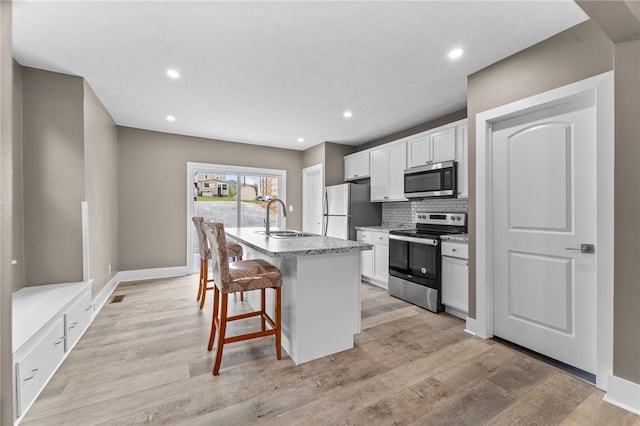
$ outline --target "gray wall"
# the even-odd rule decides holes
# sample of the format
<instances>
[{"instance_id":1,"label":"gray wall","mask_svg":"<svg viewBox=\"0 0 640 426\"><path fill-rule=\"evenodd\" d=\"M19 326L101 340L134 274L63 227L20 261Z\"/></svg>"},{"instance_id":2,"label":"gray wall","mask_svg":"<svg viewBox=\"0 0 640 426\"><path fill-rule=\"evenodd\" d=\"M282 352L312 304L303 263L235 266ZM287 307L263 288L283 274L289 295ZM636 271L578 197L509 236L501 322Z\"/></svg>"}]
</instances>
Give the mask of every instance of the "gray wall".
<instances>
[{"instance_id":1,"label":"gray wall","mask_svg":"<svg viewBox=\"0 0 640 426\"><path fill-rule=\"evenodd\" d=\"M477 113L578 81L605 72L610 71L613 67L612 44L593 22L587 21L480 71L468 77L468 109L469 117L475 117ZM476 269L475 256L475 219L476 127L475 118L468 121L469 155L469 206L470 260L469 265L470 283L470 317L475 318L476 312L475 273Z\"/></svg>"},{"instance_id":2,"label":"gray wall","mask_svg":"<svg viewBox=\"0 0 640 426\"><path fill-rule=\"evenodd\" d=\"M615 171L615 203L614 288L614 375L640 384L640 237L640 226L637 221L640 216L640 131L640 41L636 40L615 44L615 101L616 107L615 130L616 134Z\"/></svg>"},{"instance_id":3,"label":"gray wall","mask_svg":"<svg viewBox=\"0 0 640 426\"><path fill-rule=\"evenodd\" d=\"M56 283L82 281L82 253L81 202L85 199L83 105L83 78L76 77L24 67L23 72L23 116L24 188L26 286Z\"/></svg>"},{"instance_id":4,"label":"gray wall","mask_svg":"<svg viewBox=\"0 0 640 426\"><path fill-rule=\"evenodd\" d=\"M467 118L467 108L449 113L435 119L427 121L418 125L409 128L366 143L357 147L357 151L362 151L368 149L390 142L425 131L460 120Z\"/></svg>"},{"instance_id":5,"label":"gray wall","mask_svg":"<svg viewBox=\"0 0 640 426\"><path fill-rule=\"evenodd\" d=\"M302 151L298 151L198 138L120 127L118 131L118 179L119 215L118 219L119 237L119 270L130 270L178 266L184 266L186 257L186 226L188 222L186 215L186 197L192 195L186 193L186 162L196 162L287 170L286 203L294 206L294 212L287 215L287 227L300 230L301 224Z\"/></svg>"},{"instance_id":6,"label":"gray wall","mask_svg":"<svg viewBox=\"0 0 640 426\"><path fill-rule=\"evenodd\" d=\"M88 203L89 219L89 265L90 279L94 279L92 291L95 296L110 280L118 270L118 218L117 187L118 183L117 142L117 128L112 118L96 96L90 86L84 81L84 158L85 198ZM111 264L111 273L108 272Z\"/></svg>"},{"instance_id":7,"label":"gray wall","mask_svg":"<svg viewBox=\"0 0 640 426\"><path fill-rule=\"evenodd\" d=\"M339 184L344 182L344 156L355 152L356 148L352 146L336 144L337 143L325 142L325 170L324 177L326 186Z\"/></svg>"},{"instance_id":8,"label":"gray wall","mask_svg":"<svg viewBox=\"0 0 640 426\"><path fill-rule=\"evenodd\" d=\"M320 143L307 149L302 152L302 167L305 168L321 163L325 163L325 143Z\"/></svg>"},{"instance_id":9,"label":"gray wall","mask_svg":"<svg viewBox=\"0 0 640 426\"><path fill-rule=\"evenodd\" d=\"M24 219L22 153L22 67L14 61L13 64L13 103L12 110L13 114L12 127L13 138L12 145L12 161L10 169L12 170L11 185L12 183L11 217L11 240L13 254L12 259L19 261L12 269L12 277L5 282L10 283L12 292L19 290L23 285L25 278L24 233Z\"/></svg>"},{"instance_id":10,"label":"gray wall","mask_svg":"<svg viewBox=\"0 0 640 426\"><path fill-rule=\"evenodd\" d=\"M16 65L16 76L14 86L16 92L22 90L22 98L16 100L16 104L21 104L24 159L15 163L23 164L24 190L20 187L15 200L16 209L24 203L24 245L26 268L23 281L14 285L14 291L25 286L81 281L83 277L81 202L87 200L89 208L89 278L94 280L92 290L94 297L108 283L118 269L117 141L117 129L114 122L87 83L82 78ZM20 229L23 225L17 220L13 224ZM112 273L108 274L108 265L112 265Z\"/></svg>"},{"instance_id":11,"label":"gray wall","mask_svg":"<svg viewBox=\"0 0 640 426\"><path fill-rule=\"evenodd\" d=\"M614 295L614 375L640 384L640 337L638 333L640 318L638 303L640 299L639 266L640 250L638 217L640 210L640 196L637 189L640 184L638 165L640 154L640 131L639 127L640 107L640 43L637 39L615 43L591 20L577 26L468 77L468 116L473 117L479 112L615 69L615 116L615 236ZM470 315L475 318L475 158L475 121L469 120L470 230ZM621 6L620 2L612 9L610 3L584 2L591 7L600 7L604 15L604 25L611 24L611 33L619 33L623 19L611 21L612 11Z\"/></svg>"},{"instance_id":12,"label":"gray wall","mask_svg":"<svg viewBox=\"0 0 640 426\"><path fill-rule=\"evenodd\" d=\"M19 178L14 180L14 168L15 158L19 153L19 146L13 136L14 116L13 112L15 105L13 94L13 64L11 38L11 1L0 1L0 8L0 236L0 389L0 425L13 425L12 378L11 302L11 295L16 283L20 278L21 263L23 259L21 253L14 253L14 240L20 237L14 233L15 208L12 204L15 190L14 185L19 183ZM18 265L11 266L11 259L19 260Z\"/></svg>"}]
</instances>

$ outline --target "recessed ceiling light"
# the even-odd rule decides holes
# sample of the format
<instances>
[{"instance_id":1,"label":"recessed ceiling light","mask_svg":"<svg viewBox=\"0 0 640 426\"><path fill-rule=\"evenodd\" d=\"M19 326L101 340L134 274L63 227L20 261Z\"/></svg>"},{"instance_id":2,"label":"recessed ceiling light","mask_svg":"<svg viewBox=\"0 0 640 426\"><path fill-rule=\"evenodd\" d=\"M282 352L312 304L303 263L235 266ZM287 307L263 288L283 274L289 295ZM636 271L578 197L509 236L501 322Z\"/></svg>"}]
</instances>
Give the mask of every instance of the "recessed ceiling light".
<instances>
[{"instance_id":1,"label":"recessed ceiling light","mask_svg":"<svg viewBox=\"0 0 640 426\"><path fill-rule=\"evenodd\" d=\"M166 73L170 78L176 79L180 77L180 73L177 71L173 69L168 69Z\"/></svg>"},{"instance_id":2,"label":"recessed ceiling light","mask_svg":"<svg viewBox=\"0 0 640 426\"><path fill-rule=\"evenodd\" d=\"M449 58L452 59L456 59L462 56L464 52L463 49L459 48L458 48L451 50L448 55Z\"/></svg>"},{"instance_id":3,"label":"recessed ceiling light","mask_svg":"<svg viewBox=\"0 0 640 426\"><path fill-rule=\"evenodd\" d=\"M176 119L176 117L172 115L167 115L166 118L166 120L170 122L174 122Z\"/></svg>"},{"instance_id":4,"label":"recessed ceiling light","mask_svg":"<svg viewBox=\"0 0 640 426\"><path fill-rule=\"evenodd\" d=\"M296 140L300 143L303 143L304 142L304 138L300 137Z\"/></svg>"},{"instance_id":5,"label":"recessed ceiling light","mask_svg":"<svg viewBox=\"0 0 640 426\"><path fill-rule=\"evenodd\" d=\"M352 112L350 111L345 111L343 114L344 117L347 118L351 118L352 116Z\"/></svg>"}]
</instances>

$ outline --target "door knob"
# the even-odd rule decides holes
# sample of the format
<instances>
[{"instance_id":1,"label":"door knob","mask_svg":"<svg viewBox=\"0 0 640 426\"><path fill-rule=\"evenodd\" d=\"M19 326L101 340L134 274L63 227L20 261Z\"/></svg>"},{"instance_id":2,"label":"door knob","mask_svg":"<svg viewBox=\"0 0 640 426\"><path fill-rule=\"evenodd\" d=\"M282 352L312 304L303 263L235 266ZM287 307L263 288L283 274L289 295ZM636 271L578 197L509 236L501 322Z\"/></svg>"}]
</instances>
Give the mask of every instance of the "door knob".
<instances>
[{"instance_id":1,"label":"door knob","mask_svg":"<svg viewBox=\"0 0 640 426\"><path fill-rule=\"evenodd\" d=\"M567 250L580 251L581 253L592 254L595 252L595 248L593 244L581 244L581 248L564 248Z\"/></svg>"}]
</instances>

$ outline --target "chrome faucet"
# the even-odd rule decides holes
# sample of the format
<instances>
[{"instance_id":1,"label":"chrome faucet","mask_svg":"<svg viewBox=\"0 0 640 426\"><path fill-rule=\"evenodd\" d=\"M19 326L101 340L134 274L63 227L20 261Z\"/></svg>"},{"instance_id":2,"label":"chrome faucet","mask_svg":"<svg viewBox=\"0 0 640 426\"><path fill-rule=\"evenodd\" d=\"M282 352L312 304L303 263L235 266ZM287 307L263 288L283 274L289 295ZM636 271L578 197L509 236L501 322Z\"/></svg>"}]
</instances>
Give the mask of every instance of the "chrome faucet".
<instances>
[{"instance_id":1,"label":"chrome faucet","mask_svg":"<svg viewBox=\"0 0 640 426\"><path fill-rule=\"evenodd\" d=\"M270 205L275 201L279 202L282 206L283 210L283 216L286 217L286 206L284 202L280 199L278 198L273 198L267 203L266 208L266 212L265 233L266 235L270 235L270 222L269 218L270 214Z\"/></svg>"}]
</instances>

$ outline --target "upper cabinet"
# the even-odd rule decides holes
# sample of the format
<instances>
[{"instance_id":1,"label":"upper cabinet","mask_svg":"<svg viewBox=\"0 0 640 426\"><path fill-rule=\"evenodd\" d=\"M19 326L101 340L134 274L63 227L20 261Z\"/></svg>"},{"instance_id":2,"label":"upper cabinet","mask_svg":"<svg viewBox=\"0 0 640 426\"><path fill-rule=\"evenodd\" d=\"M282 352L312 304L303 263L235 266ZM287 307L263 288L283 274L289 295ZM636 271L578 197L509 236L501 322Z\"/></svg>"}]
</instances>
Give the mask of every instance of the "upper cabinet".
<instances>
[{"instance_id":1,"label":"upper cabinet","mask_svg":"<svg viewBox=\"0 0 640 426\"><path fill-rule=\"evenodd\" d=\"M406 142L402 141L403 142L387 144L371 152L370 156L371 160L371 167L370 196L372 202L403 201L407 200L404 196L404 171L406 167Z\"/></svg>"},{"instance_id":2,"label":"upper cabinet","mask_svg":"<svg viewBox=\"0 0 640 426\"><path fill-rule=\"evenodd\" d=\"M370 194L372 202L401 201L408 201L404 196L404 170L409 168L423 166L429 164L450 161L457 161L457 198L468 198L468 147L467 118L443 126L420 133L344 157L345 181L356 180L370 177Z\"/></svg>"},{"instance_id":3,"label":"upper cabinet","mask_svg":"<svg viewBox=\"0 0 640 426\"><path fill-rule=\"evenodd\" d=\"M343 157L344 159L345 181L354 180L365 178L370 176L369 156L369 152L362 152Z\"/></svg>"},{"instance_id":4,"label":"upper cabinet","mask_svg":"<svg viewBox=\"0 0 640 426\"><path fill-rule=\"evenodd\" d=\"M457 134L456 143L457 179L457 191L458 189L457 198L468 198L468 176L469 178L468 169L468 129L466 121L464 123L456 127Z\"/></svg>"},{"instance_id":5,"label":"upper cabinet","mask_svg":"<svg viewBox=\"0 0 640 426\"><path fill-rule=\"evenodd\" d=\"M433 132L431 131L423 132L409 138L407 144L408 148L408 168L457 159L456 158L456 127L453 126L445 129Z\"/></svg>"}]
</instances>

